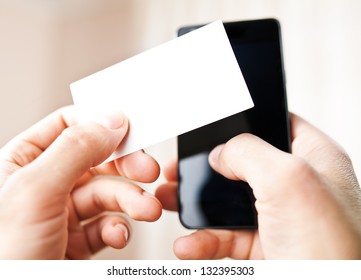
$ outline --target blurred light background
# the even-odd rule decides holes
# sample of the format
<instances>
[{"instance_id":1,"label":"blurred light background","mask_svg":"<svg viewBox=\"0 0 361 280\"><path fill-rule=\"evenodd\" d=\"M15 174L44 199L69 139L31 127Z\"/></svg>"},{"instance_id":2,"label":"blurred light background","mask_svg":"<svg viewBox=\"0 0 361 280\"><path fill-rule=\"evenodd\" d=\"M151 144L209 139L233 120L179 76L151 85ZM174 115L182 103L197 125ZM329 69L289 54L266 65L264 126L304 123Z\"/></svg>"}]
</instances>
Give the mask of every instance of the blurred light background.
<instances>
[{"instance_id":1,"label":"blurred light background","mask_svg":"<svg viewBox=\"0 0 361 280\"><path fill-rule=\"evenodd\" d=\"M361 177L361 109L361 2L357 0L186 0L60 0L56 1L38 0L0 0L0 147L18 133L57 108L72 103L69 87L70 83L92 73L173 38L177 29L184 25L205 23L218 19L229 21L274 17L280 20L282 29L289 109L306 118L337 140L351 155L357 174ZM173 259L172 244L176 237L191 232L182 228L175 213L165 212L157 223L133 223L133 235L127 248L119 251L107 249L97 254L94 258L119 259ZM175 139L146 149L163 164L176 155ZM152 192L157 184L143 186Z\"/></svg>"}]
</instances>

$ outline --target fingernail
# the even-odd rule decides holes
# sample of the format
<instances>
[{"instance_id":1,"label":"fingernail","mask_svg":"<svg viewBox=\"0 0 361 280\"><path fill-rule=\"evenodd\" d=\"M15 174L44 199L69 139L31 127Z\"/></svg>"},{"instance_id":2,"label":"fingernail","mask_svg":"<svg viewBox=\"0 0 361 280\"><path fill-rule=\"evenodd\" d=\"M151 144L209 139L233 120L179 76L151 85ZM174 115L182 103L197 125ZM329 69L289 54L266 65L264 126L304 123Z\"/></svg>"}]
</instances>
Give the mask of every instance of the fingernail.
<instances>
[{"instance_id":1,"label":"fingernail","mask_svg":"<svg viewBox=\"0 0 361 280\"><path fill-rule=\"evenodd\" d=\"M121 128L124 123L126 118L124 114L120 112L109 112L102 116L100 116L94 121L101 125L110 129L117 129Z\"/></svg>"},{"instance_id":2,"label":"fingernail","mask_svg":"<svg viewBox=\"0 0 361 280\"><path fill-rule=\"evenodd\" d=\"M212 163L216 163L218 161L219 155L222 150L224 146L224 144L216 146L210 153L209 156L209 161L212 165Z\"/></svg>"},{"instance_id":3,"label":"fingernail","mask_svg":"<svg viewBox=\"0 0 361 280\"><path fill-rule=\"evenodd\" d=\"M128 229L125 225L121 224L118 224L117 223L116 228L122 232L126 241L127 241L129 237L129 233Z\"/></svg>"}]
</instances>

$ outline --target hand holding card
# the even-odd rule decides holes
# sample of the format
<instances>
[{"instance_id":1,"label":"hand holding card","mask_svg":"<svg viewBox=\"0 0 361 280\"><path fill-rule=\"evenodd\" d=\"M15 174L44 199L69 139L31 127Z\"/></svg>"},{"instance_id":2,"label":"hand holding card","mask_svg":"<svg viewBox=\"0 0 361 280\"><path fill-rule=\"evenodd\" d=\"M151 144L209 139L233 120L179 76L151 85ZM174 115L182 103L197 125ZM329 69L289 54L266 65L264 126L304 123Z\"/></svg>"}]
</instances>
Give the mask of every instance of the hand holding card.
<instances>
[{"instance_id":1,"label":"hand holding card","mask_svg":"<svg viewBox=\"0 0 361 280\"><path fill-rule=\"evenodd\" d=\"M129 135L126 140L108 160L112 160L194 129L253 107L253 103L235 57L221 21L217 21L204 27L119 63L71 84L71 89L74 102L79 108L85 119L94 119L97 115L110 110L122 110L129 119L130 125ZM185 81L179 84L179 80Z\"/></svg>"}]
</instances>

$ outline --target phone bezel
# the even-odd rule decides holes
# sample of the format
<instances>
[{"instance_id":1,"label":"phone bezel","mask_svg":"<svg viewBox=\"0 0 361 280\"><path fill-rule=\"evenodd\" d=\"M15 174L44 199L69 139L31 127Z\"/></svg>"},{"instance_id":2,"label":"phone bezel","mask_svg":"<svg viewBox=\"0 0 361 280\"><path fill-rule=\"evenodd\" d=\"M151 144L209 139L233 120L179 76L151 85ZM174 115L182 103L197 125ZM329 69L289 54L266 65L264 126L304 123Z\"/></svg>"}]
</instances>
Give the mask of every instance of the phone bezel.
<instances>
[{"instance_id":1,"label":"phone bezel","mask_svg":"<svg viewBox=\"0 0 361 280\"><path fill-rule=\"evenodd\" d=\"M228 22L224 23L226 31L231 40L237 40L233 36L242 36L242 43L248 40L251 42L273 40L277 39L278 40L282 70L281 76L283 83L283 103L286 116L286 132L288 140L288 147L283 151L290 152L291 150L291 146L290 127L288 115L288 111L286 91L286 86L284 66L282 48L281 29L279 21L270 17L269 19L251 20L246 21ZM258 226L244 226L236 225L227 227L214 225L206 226L190 226L182 219L181 213L183 205L180 200L179 189L178 190L178 195L179 215L180 221L184 227L192 229L202 229L206 228L223 229L253 229ZM178 36L183 35L204 25L195 25L193 26L187 26L183 27L178 30Z\"/></svg>"}]
</instances>

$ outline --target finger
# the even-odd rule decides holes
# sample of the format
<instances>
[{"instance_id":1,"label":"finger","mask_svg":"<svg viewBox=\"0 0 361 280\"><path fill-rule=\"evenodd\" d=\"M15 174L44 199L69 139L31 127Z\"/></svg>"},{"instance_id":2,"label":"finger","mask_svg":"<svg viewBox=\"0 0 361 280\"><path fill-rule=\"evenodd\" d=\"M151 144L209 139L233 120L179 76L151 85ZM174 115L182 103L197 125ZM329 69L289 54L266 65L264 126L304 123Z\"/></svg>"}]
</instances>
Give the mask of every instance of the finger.
<instances>
[{"instance_id":1,"label":"finger","mask_svg":"<svg viewBox=\"0 0 361 280\"><path fill-rule=\"evenodd\" d=\"M361 202L361 192L358 181L353 169L351 160L349 156L343 148L331 138L315 127L296 115L292 114L291 117L291 122L292 134L294 138L292 145L293 153L303 158L309 162L315 170L331 183L330 188L341 200L344 204L346 209L350 209L357 212L360 208ZM361 216L358 220L361 221Z\"/></svg>"},{"instance_id":2,"label":"finger","mask_svg":"<svg viewBox=\"0 0 361 280\"><path fill-rule=\"evenodd\" d=\"M1 169L0 178L0 185L3 185L7 178L21 167L25 166L36 158L47 148L66 127L76 124L76 114L73 106L65 107L54 112L14 138L1 149L0 154L0 165Z\"/></svg>"},{"instance_id":3,"label":"finger","mask_svg":"<svg viewBox=\"0 0 361 280\"><path fill-rule=\"evenodd\" d=\"M254 231L248 230L240 231L218 230L201 230L196 232L195 232L188 236L182 237L176 240L174 244L174 251L177 257L181 259L187 259L191 260L202 259L218 259L228 257L240 259L248 259L251 253L252 244L254 236Z\"/></svg>"},{"instance_id":4,"label":"finger","mask_svg":"<svg viewBox=\"0 0 361 280\"><path fill-rule=\"evenodd\" d=\"M321 176L303 159L278 150L257 137L249 134L242 134L232 139L223 146L219 146L211 152L209 160L212 166L217 171L229 178L247 181L253 190L256 200L256 205L263 250L266 258L290 256L303 256L304 258L328 256L335 256L333 252L338 252L343 255L346 249L352 251L352 244L335 244L334 240L340 240L341 236L351 242L357 239L357 230L350 224L348 216L342 208L338 200L330 190L326 180ZM295 240L305 240L303 245L295 244ZM330 242L334 245L332 252L328 250ZM294 247L292 252L284 249ZM319 235L312 235L313 231L317 231ZM316 253L315 244L320 248ZM283 242L283 246L278 246L279 242ZM330 230L338 227L337 231Z\"/></svg>"},{"instance_id":5,"label":"finger","mask_svg":"<svg viewBox=\"0 0 361 280\"><path fill-rule=\"evenodd\" d=\"M59 109L43 119L22 133L17 136L4 147L5 153L3 153L4 160L15 163L20 166L24 166L31 162L43 152L61 133L65 129L70 126L77 124L77 115L74 106L70 106Z\"/></svg>"},{"instance_id":6,"label":"finger","mask_svg":"<svg viewBox=\"0 0 361 280\"><path fill-rule=\"evenodd\" d=\"M147 183L154 182L159 176L160 172L160 168L158 163L152 157L147 154L142 150L133 153L124 157L115 160L115 166L119 174L123 176L133 180Z\"/></svg>"},{"instance_id":7,"label":"finger","mask_svg":"<svg viewBox=\"0 0 361 280\"><path fill-rule=\"evenodd\" d=\"M71 189L77 179L90 168L99 164L103 161L117 148L127 132L128 122L124 115L119 113L107 117L107 122L103 125L93 122L80 125L74 125L65 129L61 133L45 151L29 164L11 177L14 180L19 184L37 186L41 192L45 187L47 190L47 194L52 196L58 192L63 193L68 193ZM54 192L49 192L50 188ZM46 130L50 128L42 128Z\"/></svg>"},{"instance_id":8,"label":"finger","mask_svg":"<svg viewBox=\"0 0 361 280\"><path fill-rule=\"evenodd\" d=\"M74 207L78 216L79 220L85 220L93 217L106 211L110 211L123 212L133 219L144 221L155 221L160 217L162 209L161 203L152 195L146 192L141 188L133 183L122 181L117 178L102 177L98 177L89 181L83 186L76 189L72 192Z\"/></svg>"},{"instance_id":9,"label":"finger","mask_svg":"<svg viewBox=\"0 0 361 280\"><path fill-rule=\"evenodd\" d=\"M163 206L164 209L174 211L178 211L178 202L177 198L178 184L174 182L170 182L168 183L160 186L156 189L155 196L160 202Z\"/></svg>"},{"instance_id":10,"label":"finger","mask_svg":"<svg viewBox=\"0 0 361 280\"><path fill-rule=\"evenodd\" d=\"M307 159L311 156L312 160L312 150L316 149L317 150L325 148L330 146L337 147L337 149L343 149L333 140L321 131L300 117L294 114L290 114L291 122L292 153L294 154ZM312 147L312 149L309 148Z\"/></svg>"},{"instance_id":11,"label":"finger","mask_svg":"<svg viewBox=\"0 0 361 280\"><path fill-rule=\"evenodd\" d=\"M290 195L296 196L299 195L305 197L311 193L315 196L317 188L322 193L322 183L315 172L304 160L279 150L257 137L249 134L242 134L233 138L224 145L216 147L211 153L209 157L209 161L212 167L217 171L230 179L247 181L252 187L257 200L269 200L276 201L286 199L290 199ZM305 184L306 181L310 183Z\"/></svg>"},{"instance_id":12,"label":"finger","mask_svg":"<svg viewBox=\"0 0 361 280\"><path fill-rule=\"evenodd\" d=\"M321 173L332 175L326 173L332 172L343 171L336 175L338 176L327 176L330 177L342 177L342 173L349 175L348 170L352 169L348 167L352 165L351 161L345 150L336 142L324 133L297 115L291 114L291 130L293 139L292 146L293 153L303 158L312 163L312 166ZM322 153L322 157L318 156ZM356 176L349 176L350 178Z\"/></svg>"},{"instance_id":13,"label":"finger","mask_svg":"<svg viewBox=\"0 0 361 280\"><path fill-rule=\"evenodd\" d=\"M166 179L171 182L175 182L178 181L178 159L176 158L174 158L164 167L163 172Z\"/></svg>"},{"instance_id":14,"label":"finger","mask_svg":"<svg viewBox=\"0 0 361 280\"><path fill-rule=\"evenodd\" d=\"M149 183L153 182L158 178L160 173L160 169L159 165L155 159L151 156L147 154L142 150L130 154L105 164L102 164L91 169L89 173L82 177L81 180L78 180L77 185L81 185L93 177L99 175L121 176L132 180L145 183Z\"/></svg>"},{"instance_id":15,"label":"finger","mask_svg":"<svg viewBox=\"0 0 361 280\"><path fill-rule=\"evenodd\" d=\"M316 135L318 137L316 138L322 137L326 138L331 141L334 141L323 132L299 116L293 113L290 113L291 131L291 135L292 141L296 139L296 138L305 134L310 135ZM314 137L311 138L315 138L315 136Z\"/></svg>"},{"instance_id":16,"label":"finger","mask_svg":"<svg viewBox=\"0 0 361 280\"><path fill-rule=\"evenodd\" d=\"M130 225L125 218L120 216L109 215L103 216L89 223L84 226L85 232L91 252L94 254L102 249L107 246L117 249L121 249L126 246L131 234L130 228L131 229Z\"/></svg>"}]
</instances>

